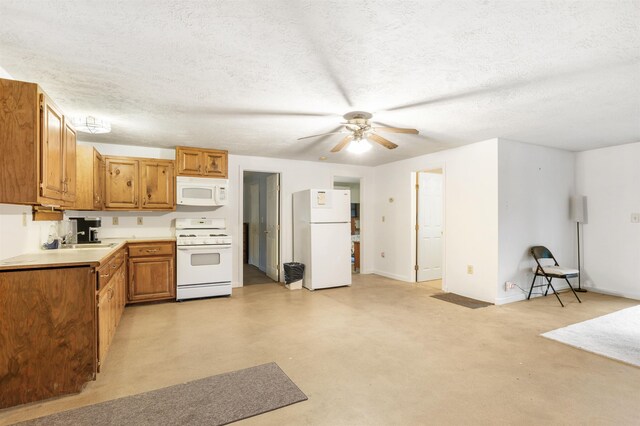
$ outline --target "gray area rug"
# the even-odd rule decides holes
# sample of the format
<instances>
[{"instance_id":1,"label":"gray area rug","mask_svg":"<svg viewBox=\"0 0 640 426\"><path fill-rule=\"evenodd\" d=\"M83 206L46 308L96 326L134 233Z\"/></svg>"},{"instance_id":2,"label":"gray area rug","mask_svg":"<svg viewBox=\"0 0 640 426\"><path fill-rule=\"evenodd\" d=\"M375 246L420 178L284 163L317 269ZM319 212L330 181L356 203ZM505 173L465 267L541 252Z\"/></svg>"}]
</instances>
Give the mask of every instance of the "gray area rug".
<instances>
[{"instance_id":1,"label":"gray area rug","mask_svg":"<svg viewBox=\"0 0 640 426\"><path fill-rule=\"evenodd\" d=\"M290 405L308 399L306 395L295 385L276 363L271 363L206 378L148 392L58 413L21 423L26 425L223 425Z\"/></svg>"},{"instance_id":2,"label":"gray area rug","mask_svg":"<svg viewBox=\"0 0 640 426\"><path fill-rule=\"evenodd\" d=\"M640 305L609 314L545 333L541 336L600 355L640 367Z\"/></svg>"},{"instance_id":3,"label":"gray area rug","mask_svg":"<svg viewBox=\"0 0 640 426\"><path fill-rule=\"evenodd\" d=\"M452 293L441 293L430 296L431 297L465 307L473 309L484 308L493 304L482 301L466 297Z\"/></svg>"}]
</instances>

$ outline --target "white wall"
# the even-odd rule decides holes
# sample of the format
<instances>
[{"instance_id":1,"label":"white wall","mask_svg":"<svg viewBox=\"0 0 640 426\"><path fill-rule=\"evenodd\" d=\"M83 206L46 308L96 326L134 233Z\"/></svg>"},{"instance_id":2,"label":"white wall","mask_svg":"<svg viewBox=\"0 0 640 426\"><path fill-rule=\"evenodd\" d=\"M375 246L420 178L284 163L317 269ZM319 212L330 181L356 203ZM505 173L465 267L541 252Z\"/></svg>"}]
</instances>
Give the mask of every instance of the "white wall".
<instances>
[{"instance_id":1,"label":"white wall","mask_svg":"<svg viewBox=\"0 0 640 426\"><path fill-rule=\"evenodd\" d=\"M373 247L367 242L373 239L373 227L366 224L372 219L371 211L373 200L373 169L369 167L247 156L229 155L229 205L213 208L203 208L178 206L176 212L69 212L68 216L79 215L85 216L98 215L104 218L100 238L139 236L172 236L172 220L178 217L204 217L225 218L229 234L233 236L235 247L233 285L240 286L242 281L242 213L243 199L242 184L244 170L281 173L281 263L292 261L292 213L291 193L312 188L332 188L334 176L361 177L361 220L366 227L362 237L363 242L362 267L363 273L371 272ZM121 155L126 156L175 159L175 150L166 149L106 144L86 144L95 146L103 155ZM144 226L138 226L135 219L139 216L144 217ZM112 216L119 216L119 225L111 225Z\"/></svg>"},{"instance_id":2,"label":"white wall","mask_svg":"<svg viewBox=\"0 0 640 426\"><path fill-rule=\"evenodd\" d=\"M585 273L583 283L594 290L636 299L640 299L640 224L630 222L631 213L640 213L640 142L631 144L581 152L577 154L576 173L577 191L587 197L587 222L583 226L583 269Z\"/></svg>"},{"instance_id":3,"label":"white wall","mask_svg":"<svg viewBox=\"0 0 640 426\"><path fill-rule=\"evenodd\" d=\"M498 270L498 140L494 139L458 148L383 165L375 168L376 191L374 208L375 214L375 272L392 278L411 282L415 281L415 172L427 169L444 168L445 204L445 223L444 278L447 291L490 302L495 301ZM474 265L474 274L467 274L467 265Z\"/></svg>"},{"instance_id":4,"label":"white wall","mask_svg":"<svg viewBox=\"0 0 640 426\"><path fill-rule=\"evenodd\" d=\"M577 267L576 253L575 224L570 221L569 205L570 197L575 191L575 153L566 151L500 139L498 147L499 187L499 268L496 303L500 304L525 299L527 294L518 288L505 290L505 281L513 281L523 289L529 289L533 277L532 268L535 263L529 252L529 248L534 245L543 245L550 249L561 265ZM555 289L567 287L554 279Z\"/></svg>"},{"instance_id":5,"label":"white wall","mask_svg":"<svg viewBox=\"0 0 640 426\"><path fill-rule=\"evenodd\" d=\"M0 204L0 260L39 250L42 243L46 242L52 224L57 224L57 222L45 221L34 222L32 219L32 210L31 206L10 205Z\"/></svg>"}]
</instances>

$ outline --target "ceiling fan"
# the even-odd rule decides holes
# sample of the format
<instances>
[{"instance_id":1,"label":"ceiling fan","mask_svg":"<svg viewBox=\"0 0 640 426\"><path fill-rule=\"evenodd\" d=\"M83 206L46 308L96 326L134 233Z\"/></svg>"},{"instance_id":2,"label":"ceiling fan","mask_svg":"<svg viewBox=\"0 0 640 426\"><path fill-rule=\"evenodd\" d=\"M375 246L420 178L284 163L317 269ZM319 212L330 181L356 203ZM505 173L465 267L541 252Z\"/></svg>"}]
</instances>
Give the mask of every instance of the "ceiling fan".
<instances>
[{"instance_id":1,"label":"ceiling fan","mask_svg":"<svg viewBox=\"0 0 640 426\"><path fill-rule=\"evenodd\" d=\"M372 113L361 111L354 111L344 114L343 118L347 121L340 124L345 127L343 130L303 137L298 139L299 140L318 137L335 134L347 134L338 144L331 149L331 152L339 152L348 145L347 151L358 153L362 153L368 151L371 147L370 141L377 143L389 149L395 149L398 145L377 134L377 132L406 133L404 134L419 134L418 130L414 129L389 127L378 127L373 125L371 121Z\"/></svg>"}]
</instances>

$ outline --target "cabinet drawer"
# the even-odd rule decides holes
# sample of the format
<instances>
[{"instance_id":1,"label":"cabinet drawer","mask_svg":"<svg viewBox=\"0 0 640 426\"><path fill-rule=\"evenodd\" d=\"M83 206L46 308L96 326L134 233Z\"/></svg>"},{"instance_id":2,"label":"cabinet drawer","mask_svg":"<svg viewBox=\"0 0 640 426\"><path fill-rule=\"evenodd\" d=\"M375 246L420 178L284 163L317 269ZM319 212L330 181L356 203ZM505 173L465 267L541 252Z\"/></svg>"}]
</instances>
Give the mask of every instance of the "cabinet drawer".
<instances>
[{"instance_id":1,"label":"cabinet drawer","mask_svg":"<svg viewBox=\"0 0 640 426\"><path fill-rule=\"evenodd\" d=\"M98 269L98 289L99 291L105 287L106 287L110 280L113 275L114 275L115 271L112 267L114 261L113 257L108 260L105 264Z\"/></svg>"},{"instance_id":2,"label":"cabinet drawer","mask_svg":"<svg viewBox=\"0 0 640 426\"><path fill-rule=\"evenodd\" d=\"M110 263L111 263L111 267L112 271L117 271L119 268L124 262L125 255L124 250L125 249L121 249L114 255Z\"/></svg>"},{"instance_id":3,"label":"cabinet drawer","mask_svg":"<svg viewBox=\"0 0 640 426\"><path fill-rule=\"evenodd\" d=\"M174 242L167 242L165 243L135 244L129 246L129 256L132 257L153 256L170 255L174 253Z\"/></svg>"}]
</instances>

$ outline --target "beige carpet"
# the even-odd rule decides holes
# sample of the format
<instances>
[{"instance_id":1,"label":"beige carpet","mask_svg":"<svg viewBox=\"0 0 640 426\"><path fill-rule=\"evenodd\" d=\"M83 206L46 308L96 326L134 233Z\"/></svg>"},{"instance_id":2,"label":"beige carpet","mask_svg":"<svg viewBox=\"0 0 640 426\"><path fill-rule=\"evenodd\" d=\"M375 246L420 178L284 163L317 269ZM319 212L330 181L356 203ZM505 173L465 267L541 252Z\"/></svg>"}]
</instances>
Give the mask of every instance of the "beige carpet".
<instances>
[{"instance_id":1,"label":"beige carpet","mask_svg":"<svg viewBox=\"0 0 640 426\"><path fill-rule=\"evenodd\" d=\"M161 389L62 412L21 423L25 425L165 425L223 425L307 400L306 396L274 362L232 372L222 374Z\"/></svg>"}]
</instances>

